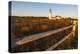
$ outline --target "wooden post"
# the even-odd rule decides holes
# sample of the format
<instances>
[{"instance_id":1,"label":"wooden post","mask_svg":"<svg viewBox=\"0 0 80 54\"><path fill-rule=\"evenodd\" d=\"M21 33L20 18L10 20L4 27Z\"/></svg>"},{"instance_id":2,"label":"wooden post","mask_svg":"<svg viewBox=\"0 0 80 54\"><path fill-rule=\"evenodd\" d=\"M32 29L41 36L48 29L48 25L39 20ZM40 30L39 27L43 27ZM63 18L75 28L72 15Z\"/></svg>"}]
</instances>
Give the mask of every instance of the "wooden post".
<instances>
[{"instance_id":1,"label":"wooden post","mask_svg":"<svg viewBox=\"0 0 80 54\"><path fill-rule=\"evenodd\" d=\"M73 20L73 38L75 36L76 28L77 24L76 26L77 22L76 20Z\"/></svg>"}]
</instances>

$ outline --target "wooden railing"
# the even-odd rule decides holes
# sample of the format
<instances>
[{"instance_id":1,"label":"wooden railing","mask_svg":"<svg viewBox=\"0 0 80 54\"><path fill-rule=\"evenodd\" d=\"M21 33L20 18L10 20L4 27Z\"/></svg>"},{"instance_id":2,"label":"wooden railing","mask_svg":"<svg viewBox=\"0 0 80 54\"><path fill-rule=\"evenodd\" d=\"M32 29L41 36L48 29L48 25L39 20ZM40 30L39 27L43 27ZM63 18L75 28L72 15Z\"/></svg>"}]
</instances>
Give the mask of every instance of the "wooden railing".
<instances>
[{"instance_id":1,"label":"wooden railing","mask_svg":"<svg viewBox=\"0 0 80 54\"><path fill-rule=\"evenodd\" d=\"M17 47L15 46L26 44L33 41L46 37L59 32L66 30L73 27L73 25L72 25L65 27L54 30L42 33L31 35L26 37L26 35L24 38L20 39L16 39L13 45L12 44L12 48Z\"/></svg>"},{"instance_id":2,"label":"wooden railing","mask_svg":"<svg viewBox=\"0 0 80 54\"><path fill-rule=\"evenodd\" d=\"M74 33L75 32L72 32L66 36L58 42L49 48L45 50L49 51L54 49L62 43L67 39L71 37Z\"/></svg>"},{"instance_id":3,"label":"wooden railing","mask_svg":"<svg viewBox=\"0 0 80 54\"><path fill-rule=\"evenodd\" d=\"M21 45L35 40L48 36L52 35L50 34L56 34L54 33L61 32L62 31L70 28L74 26L72 25L65 27L54 30L42 33L32 35L25 37L22 39L17 41L16 43L17 45Z\"/></svg>"}]
</instances>

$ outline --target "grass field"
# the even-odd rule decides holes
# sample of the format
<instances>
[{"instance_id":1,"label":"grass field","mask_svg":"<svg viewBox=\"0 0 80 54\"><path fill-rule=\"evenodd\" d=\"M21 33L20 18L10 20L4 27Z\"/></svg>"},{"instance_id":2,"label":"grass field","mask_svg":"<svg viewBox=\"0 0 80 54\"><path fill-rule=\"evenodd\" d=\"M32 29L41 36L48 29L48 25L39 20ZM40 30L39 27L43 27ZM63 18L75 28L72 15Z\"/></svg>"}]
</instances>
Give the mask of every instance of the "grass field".
<instances>
[{"instance_id":1,"label":"grass field","mask_svg":"<svg viewBox=\"0 0 80 54\"><path fill-rule=\"evenodd\" d=\"M62 27L66 27L67 26L72 25L72 23L71 19L61 19L57 20L59 19L54 20L50 20L46 17L11 17L11 29L12 35L16 35L17 38L18 36L21 37L26 35L27 36L32 34L39 33L51 30L57 29Z\"/></svg>"},{"instance_id":2,"label":"grass field","mask_svg":"<svg viewBox=\"0 0 80 54\"><path fill-rule=\"evenodd\" d=\"M52 20L49 20L48 17L24 17L14 16L10 16L11 21L10 19L11 23L11 40L12 40L25 37L26 36L27 36L40 33L49 31L64 27L66 27L70 25L73 25L73 19L69 18L64 18ZM58 41L60 40L71 32L72 32L72 28L70 28L61 32L59 32L50 36L51 37L42 38L38 40L31 42L30 43L19 46L16 46L13 50L13 52L17 52L32 51L42 51L46 49L57 42ZM70 49L74 48L78 48L76 47L77 45L77 28L76 30L76 37L71 39L72 43L71 41L72 45L71 43L67 48L63 47L65 48L63 49L67 49L72 48Z\"/></svg>"}]
</instances>

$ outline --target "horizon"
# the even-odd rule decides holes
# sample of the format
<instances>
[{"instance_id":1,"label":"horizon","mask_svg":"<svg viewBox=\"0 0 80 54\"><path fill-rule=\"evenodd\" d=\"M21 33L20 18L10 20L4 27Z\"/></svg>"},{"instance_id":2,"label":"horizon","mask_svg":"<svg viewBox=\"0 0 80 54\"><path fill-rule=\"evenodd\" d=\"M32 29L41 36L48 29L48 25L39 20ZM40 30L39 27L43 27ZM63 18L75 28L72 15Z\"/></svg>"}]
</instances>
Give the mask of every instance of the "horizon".
<instances>
[{"instance_id":1,"label":"horizon","mask_svg":"<svg viewBox=\"0 0 80 54\"><path fill-rule=\"evenodd\" d=\"M61 16L75 18L76 17L77 19L78 15L78 9L77 5L61 4L48 3L44 3L32 2L23 2L15 1L11 1L12 5L11 6L11 13L12 15L10 16L29 16L42 17L48 17L49 11L50 8L52 11L52 17L57 16Z\"/></svg>"}]
</instances>

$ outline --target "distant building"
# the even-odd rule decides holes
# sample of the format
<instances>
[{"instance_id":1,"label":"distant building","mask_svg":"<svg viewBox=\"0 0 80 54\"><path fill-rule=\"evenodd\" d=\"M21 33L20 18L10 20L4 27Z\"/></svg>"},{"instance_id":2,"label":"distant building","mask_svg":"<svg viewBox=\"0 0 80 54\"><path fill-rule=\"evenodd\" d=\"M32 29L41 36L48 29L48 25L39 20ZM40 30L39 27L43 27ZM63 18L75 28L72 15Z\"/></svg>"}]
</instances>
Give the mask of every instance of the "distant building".
<instances>
[{"instance_id":1,"label":"distant building","mask_svg":"<svg viewBox=\"0 0 80 54\"><path fill-rule=\"evenodd\" d=\"M49 9L49 19L52 19L52 11L53 10Z\"/></svg>"},{"instance_id":2,"label":"distant building","mask_svg":"<svg viewBox=\"0 0 80 54\"><path fill-rule=\"evenodd\" d=\"M59 16L55 16L56 19L61 19L63 17Z\"/></svg>"},{"instance_id":3,"label":"distant building","mask_svg":"<svg viewBox=\"0 0 80 54\"><path fill-rule=\"evenodd\" d=\"M49 10L49 19L55 20L56 19L61 19L63 17L59 16L54 16L53 18L52 14L52 10L50 8Z\"/></svg>"}]
</instances>

